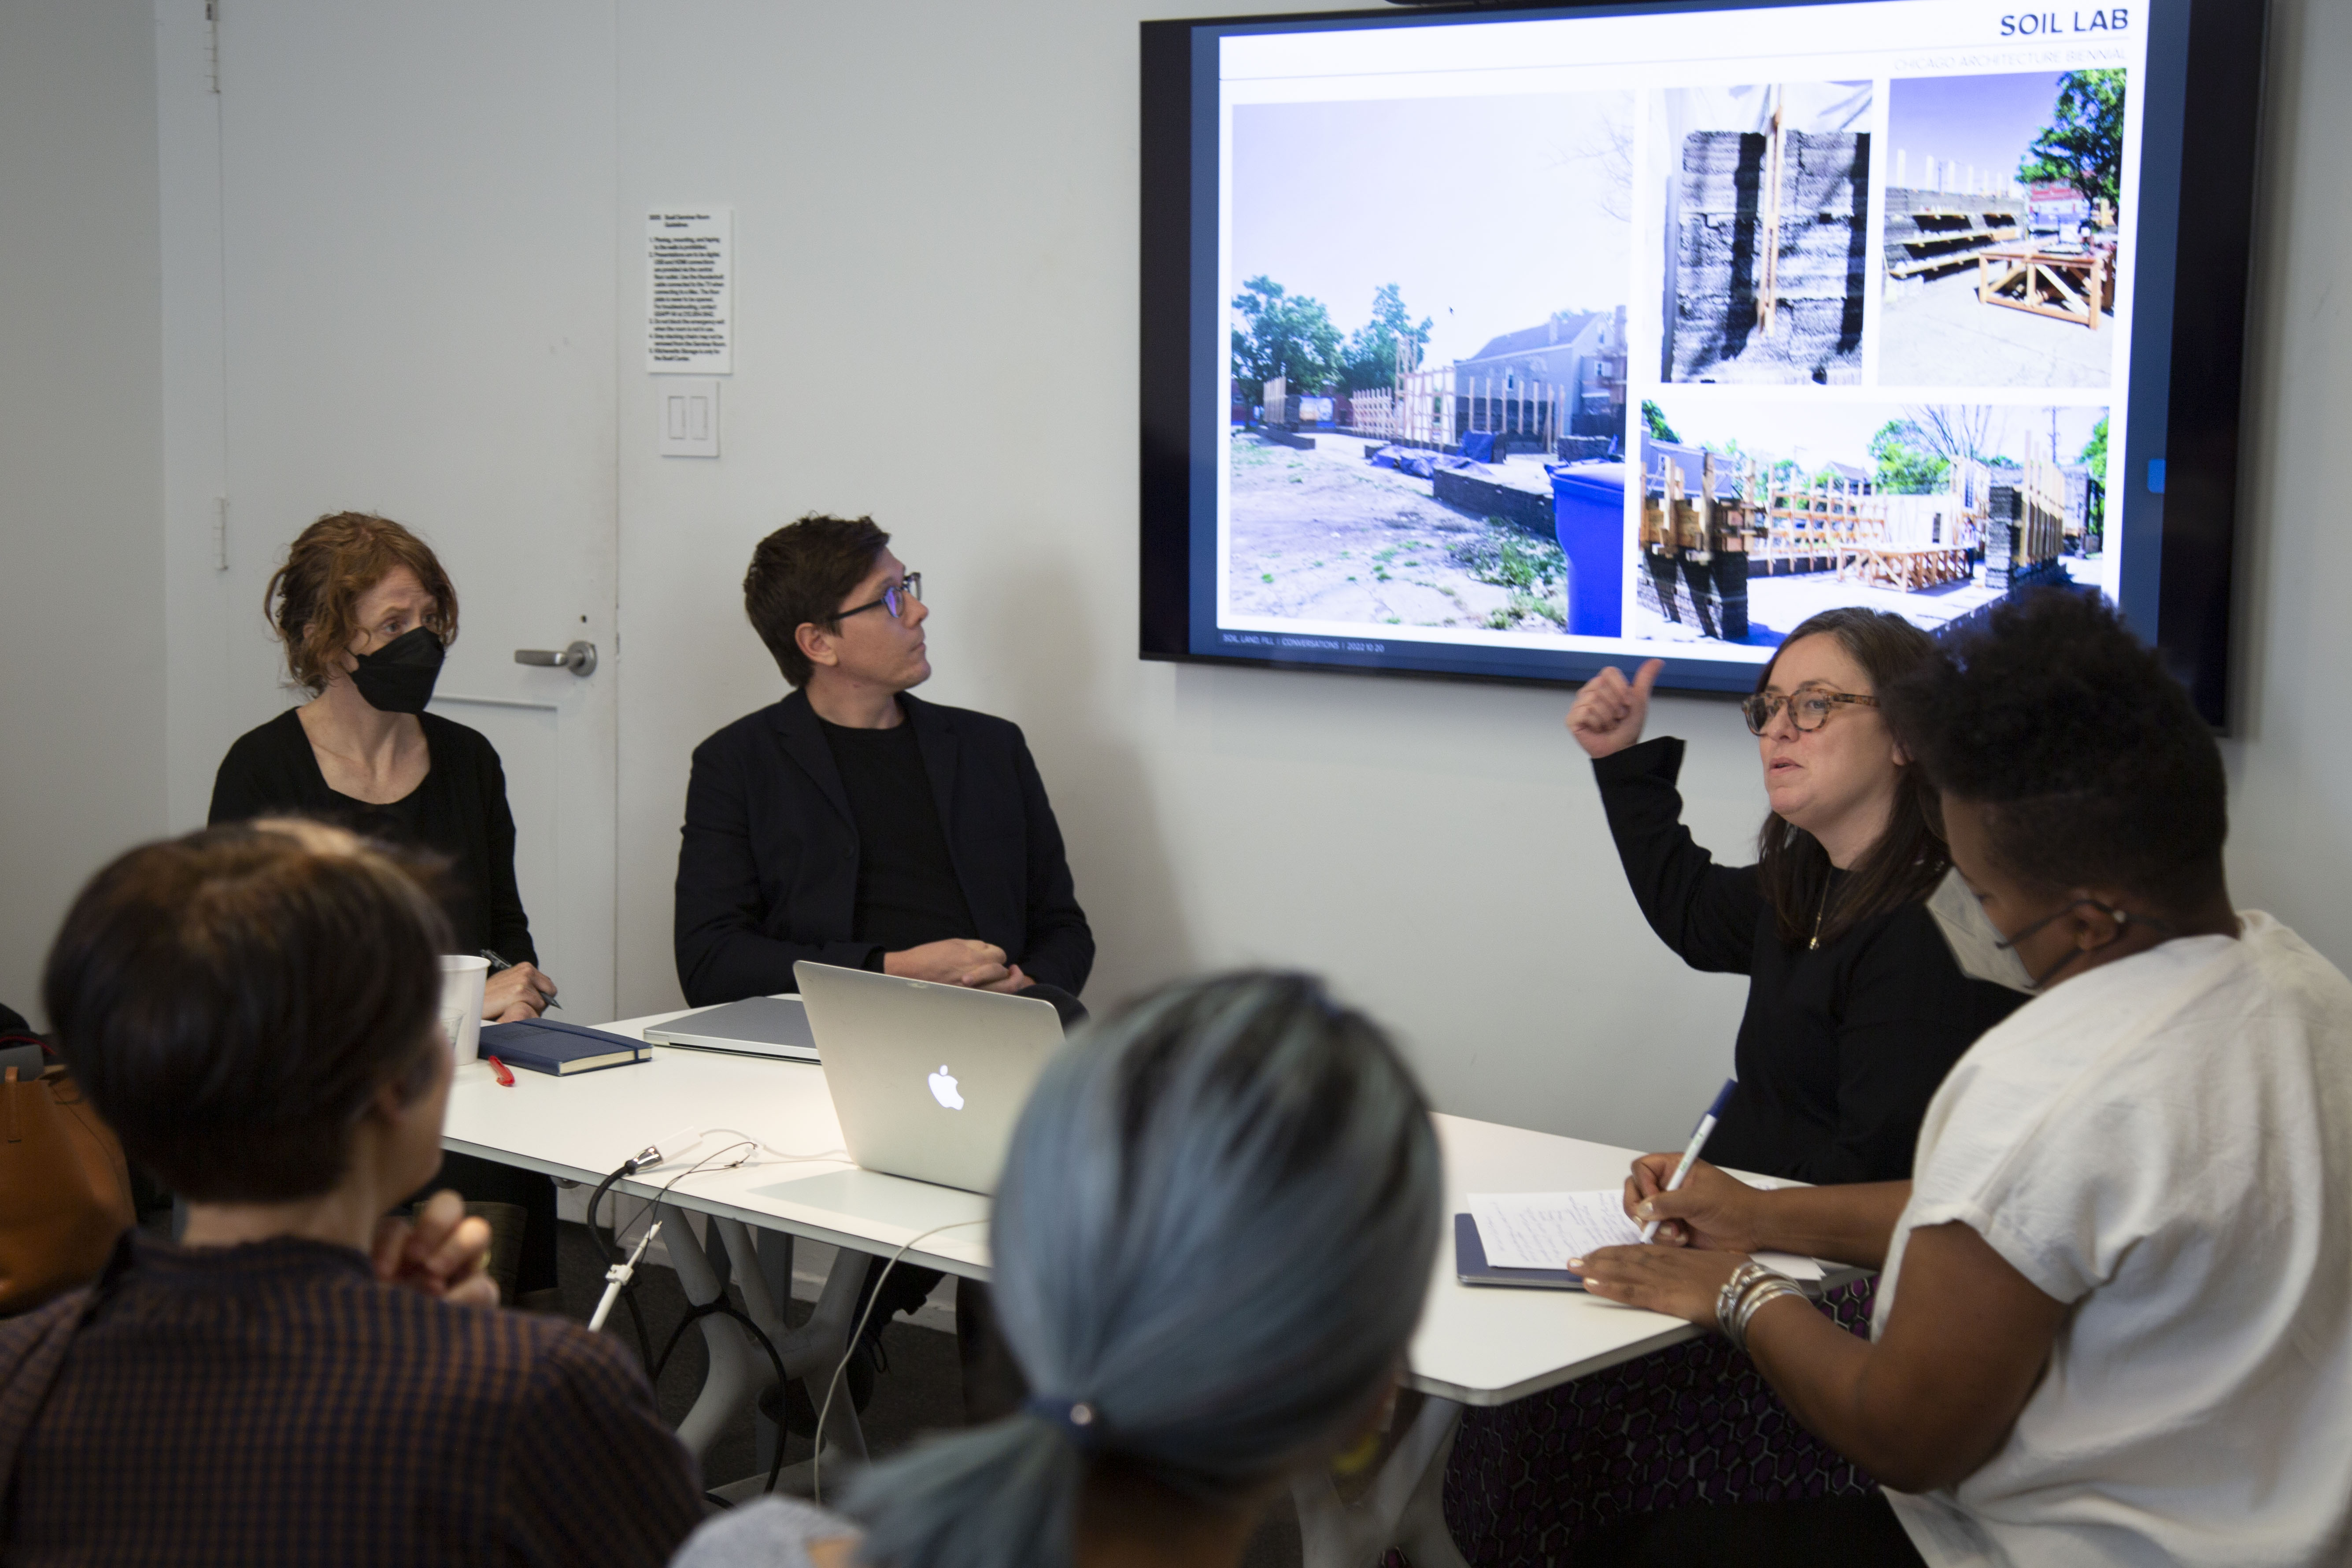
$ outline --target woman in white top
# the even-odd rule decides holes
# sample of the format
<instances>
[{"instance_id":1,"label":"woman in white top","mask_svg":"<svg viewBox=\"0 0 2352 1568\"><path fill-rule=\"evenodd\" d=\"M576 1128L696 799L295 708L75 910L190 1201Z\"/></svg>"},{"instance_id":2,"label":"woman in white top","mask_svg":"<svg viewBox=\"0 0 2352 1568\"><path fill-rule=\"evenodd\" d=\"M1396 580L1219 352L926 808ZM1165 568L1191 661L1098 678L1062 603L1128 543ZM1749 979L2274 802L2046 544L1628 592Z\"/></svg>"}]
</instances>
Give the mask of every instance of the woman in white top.
<instances>
[{"instance_id":1,"label":"woman in white top","mask_svg":"<svg viewBox=\"0 0 2352 1568\"><path fill-rule=\"evenodd\" d=\"M1937 901L1965 966L2041 994L1964 1055L1928 1108L1911 1182L1761 1193L1706 1166L1672 1194L1659 1190L1670 1160L1645 1156L1628 1184L1629 1209L1685 1246L1611 1248L1571 1262L1595 1294L1720 1326L1745 1346L1796 1415L1887 1485L1879 1498L1657 1514L1590 1543L1601 1561L1674 1563L1773 1562L1800 1542L1857 1563L2282 1565L2344 1562L2352 1507L2352 983L2270 916L2233 913L2222 876L2227 791L2216 743L2160 663L2095 599L2048 594L1996 614L1990 627L1890 694L1890 718L1937 784L1958 884ZM1885 1268L1872 1342L1846 1336L1741 1255L1769 1247Z\"/></svg>"},{"instance_id":2,"label":"woman in white top","mask_svg":"<svg viewBox=\"0 0 2352 1568\"><path fill-rule=\"evenodd\" d=\"M773 1499L714 1519L688 1542L673 1568L838 1568L851 1562L898 1568L1090 1568L1130 1564L1234 1568L1265 1507L1294 1476L1313 1472L1371 1433L1395 1388L1437 1247L1442 1190L1438 1151L1422 1093L1381 1030L1301 975L1244 973L1174 984L1102 1022L1048 1068L1021 1118L992 1213L993 1279L1003 1331L1034 1394L1014 1416L921 1447L858 1478L840 1518Z\"/></svg>"}]
</instances>

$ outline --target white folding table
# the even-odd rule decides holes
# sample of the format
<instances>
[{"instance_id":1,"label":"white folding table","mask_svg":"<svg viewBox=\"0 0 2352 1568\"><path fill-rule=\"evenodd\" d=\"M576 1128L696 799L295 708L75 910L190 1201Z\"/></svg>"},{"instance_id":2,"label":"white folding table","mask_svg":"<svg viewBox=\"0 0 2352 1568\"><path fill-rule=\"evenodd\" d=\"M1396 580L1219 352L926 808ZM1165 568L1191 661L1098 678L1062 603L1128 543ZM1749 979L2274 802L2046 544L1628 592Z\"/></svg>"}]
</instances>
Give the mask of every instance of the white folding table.
<instances>
[{"instance_id":1,"label":"white folding table","mask_svg":"<svg viewBox=\"0 0 2352 1568\"><path fill-rule=\"evenodd\" d=\"M614 1185L636 1200L659 1199L664 1219L678 1219L669 1250L690 1303L718 1300L726 1283L688 1232L678 1211L697 1211L714 1222L754 1321L778 1347L789 1376L827 1378L845 1350L866 1253L887 1255L913 1241L907 1260L982 1281L990 1276L984 1196L860 1170L848 1162L822 1070L812 1065L656 1047L649 1063L566 1079L520 1071L511 1089L499 1085L482 1064L459 1069L444 1131L447 1148L581 1182L597 1183L650 1142L668 1152L693 1138L684 1158ZM1349 1506L1321 1476L1296 1489L1307 1564L1366 1564L1394 1544L1420 1568L1458 1568L1440 1509L1444 1470L1463 1407L1499 1405L1698 1335L1693 1324L1568 1291L1463 1287L1454 1277L1451 1219L1469 1192L1573 1190L1616 1186L1637 1152L1442 1114L1434 1120L1444 1160L1446 1220L1423 1318L1411 1347L1406 1384L1427 1396L1412 1425L1398 1436L1368 1493ZM730 1318L702 1318L711 1372L678 1434L697 1456L774 1380L773 1366ZM807 1325L789 1331L758 1268L754 1229L809 1237L843 1248ZM845 1396L835 1399L824 1452L863 1458L864 1441ZM719 1152L735 1135L761 1142L748 1163L667 1182L695 1159ZM631 1037L678 1015L669 1012L602 1026ZM730 1489L757 1489L764 1475Z\"/></svg>"}]
</instances>

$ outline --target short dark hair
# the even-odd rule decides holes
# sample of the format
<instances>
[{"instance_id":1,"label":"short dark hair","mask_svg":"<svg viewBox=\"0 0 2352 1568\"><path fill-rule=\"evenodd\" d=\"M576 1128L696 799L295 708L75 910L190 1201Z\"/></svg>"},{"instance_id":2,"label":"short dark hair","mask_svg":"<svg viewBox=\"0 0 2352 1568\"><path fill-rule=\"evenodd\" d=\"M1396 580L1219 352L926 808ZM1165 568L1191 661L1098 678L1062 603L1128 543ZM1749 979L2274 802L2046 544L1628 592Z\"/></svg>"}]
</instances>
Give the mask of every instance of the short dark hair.
<instances>
[{"instance_id":1,"label":"short dark hair","mask_svg":"<svg viewBox=\"0 0 2352 1568\"><path fill-rule=\"evenodd\" d=\"M370 1100L389 1082L411 1097L429 1081L430 1050L438 1049L439 953L449 951L450 927L423 882L430 868L324 824L267 818L135 847L100 871L75 900L47 961L43 993L61 1052L130 1156L178 1193L204 1202L276 1202L314 1196L332 1189L347 1172L352 1130Z\"/></svg>"},{"instance_id":2,"label":"short dark hair","mask_svg":"<svg viewBox=\"0 0 2352 1568\"><path fill-rule=\"evenodd\" d=\"M2188 908L2224 886L2222 855L2228 829L2226 781L2217 742L2179 684L2097 595L2044 589L1995 609L1982 629L1949 643L1884 700L1901 740L1942 793L1985 807L1991 851L2005 870L2033 882L2058 887L2105 887L2141 896L2166 909Z\"/></svg>"},{"instance_id":3,"label":"short dark hair","mask_svg":"<svg viewBox=\"0 0 2352 1568\"><path fill-rule=\"evenodd\" d=\"M891 537L868 517L849 519L811 512L765 536L756 547L743 585L747 616L792 687L803 687L811 676L812 665L798 645L795 632L803 624L837 626L843 601L871 571Z\"/></svg>"},{"instance_id":4,"label":"short dark hair","mask_svg":"<svg viewBox=\"0 0 2352 1568\"><path fill-rule=\"evenodd\" d=\"M1932 788L1915 763L1900 766L1889 822L1875 843L1859 858L1832 904L1826 894L1832 868L1827 851L1813 836L1769 811L1759 836L1759 881L1783 944L1791 947L1811 936L1832 942L1862 921L1927 898L1949 867L1945 847L1931 825ZM1818 613L1789 633L1759 672L1754 689L1760 693L1771 683L1780 653L1808 636L1830 636L1869 678L1875 696L1933 657L1935 643L1927 633L1895 613L1842 605Z\"/></svg>"}]
</instances>

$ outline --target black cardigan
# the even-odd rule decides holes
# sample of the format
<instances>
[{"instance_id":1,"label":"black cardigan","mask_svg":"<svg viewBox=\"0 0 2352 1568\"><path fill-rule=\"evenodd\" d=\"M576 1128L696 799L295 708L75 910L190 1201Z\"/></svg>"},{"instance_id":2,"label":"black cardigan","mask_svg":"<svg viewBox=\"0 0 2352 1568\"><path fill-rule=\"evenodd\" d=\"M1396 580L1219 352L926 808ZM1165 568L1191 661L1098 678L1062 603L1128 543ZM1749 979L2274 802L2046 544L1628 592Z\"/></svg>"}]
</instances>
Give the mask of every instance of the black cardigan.
<instances>
[{"instance_id":1,"label":"black cardigan","mask_svg":"<svg viewBox=\"0 0 2352 1568\"><path fill-rule=\"evenodd\" d=\"M481 733L430 712L419 714L428 749L428 772L423 783L401 802L381 806L340 795L329 787L295 710L289 710L234 742L217 771L208 818L215 825L277 813L298 814L337 822L369 835L425 848L450 858L453 887L445 906L455 929L455 952L469 954L488 948L511 962L538 962L514 873L515 829L497 751Z\"/></svg>"},{"instance_id":2,"label":"black cardigan","mask_svg":"<svg viewBox=\"0 0 2352 1568\"><path fill-rule=\"evenodd\" d=\"M1925 1109L1950 1068L1978 1037L2028 999L2018 992L1963 976L1933 919L1919 902L1862 921L1818 949L1783 944L1754 867L1718 867L1680 822L1681 799L1675 786L1685 749L1680 739L1660 738L1593 762L1604 807L1632 889L1654 931L1694 969L1748 974L1751 984L1735 1048L1738 1087L1704 1152L1717 1164L1820 1184L1907 1179Z\"/></svg>"},{"instance_id":3,"label":"black cardigan","mask_svg":"<svg viewBox=\"0 0 2352 1568\"><path fill-rule=\"evenodd\" d=\"M862 968L878 949L853 939L859 846L855 818L828 744L804 692L797 692L714 733L693 752L676 886L675 944L677 973L687 1001L697 1006L798 989L792 965L801 960ZM898 700L922 754L954 868L976 928L970 935L997 945L1034 980L1078 994L1091 968L1095 941L1076 900L1061 834L1020 729L1005 720L901 696Z\"/></svg>"}]
</instances>

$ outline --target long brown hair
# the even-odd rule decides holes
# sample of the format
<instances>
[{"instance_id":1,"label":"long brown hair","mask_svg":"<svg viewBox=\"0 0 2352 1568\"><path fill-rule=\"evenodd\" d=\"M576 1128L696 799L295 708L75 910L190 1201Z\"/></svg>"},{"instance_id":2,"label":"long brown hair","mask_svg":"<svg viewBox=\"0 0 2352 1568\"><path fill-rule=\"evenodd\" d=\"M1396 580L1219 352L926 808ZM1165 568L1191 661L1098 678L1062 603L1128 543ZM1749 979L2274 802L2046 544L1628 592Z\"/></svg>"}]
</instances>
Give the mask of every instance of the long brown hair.
<instances>
[{"instance_id":1,"label":"long brown hair","mask_svg":"<svg viewBox=\"0 0 2352 1568\"><path fill-rule=\"evenodd\" d=\"M1832 867L1826 851L1813 835L1771 812L1759 830L1758 874L1761 891L1774 911L1778 936L1790 946L1813 938L1818 921L1819 941L1832 942L1863 921L1927 898L1949 868L1948 849L1933 827L1934 790L1916 762L1899 765L1895 797L1886 827L1875 844L1853 865L1835 900L1825 900ZM1805 620L1782 641L1781 650L1811 635L1831 635L1882 692L1934 656L1935 644L1926 632L1895 614L1849 606L1826 610ZM1762 692L1772 679L1778 650L1758 677L1756 691Z\"/></svg>"}]
</instances>

